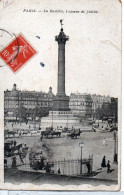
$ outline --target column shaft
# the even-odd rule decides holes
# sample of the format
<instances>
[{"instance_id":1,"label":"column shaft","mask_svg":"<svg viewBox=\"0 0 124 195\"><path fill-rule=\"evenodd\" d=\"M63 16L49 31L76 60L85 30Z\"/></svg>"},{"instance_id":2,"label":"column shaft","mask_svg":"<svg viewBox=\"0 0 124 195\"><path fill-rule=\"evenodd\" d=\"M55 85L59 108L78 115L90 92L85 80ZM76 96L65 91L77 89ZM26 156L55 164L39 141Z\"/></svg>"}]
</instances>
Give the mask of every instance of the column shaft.
<instances>
[{"instance_id":1,"label":"column shaft","mask_svg":"<svg viewBox=\"0 0 124 195\"><path fill-rule=\"evenodd\" d=\"M64 95L65 93L65 43L59 43L58 46L58 85L57 94Z\"/></svg>"}]
</instances>

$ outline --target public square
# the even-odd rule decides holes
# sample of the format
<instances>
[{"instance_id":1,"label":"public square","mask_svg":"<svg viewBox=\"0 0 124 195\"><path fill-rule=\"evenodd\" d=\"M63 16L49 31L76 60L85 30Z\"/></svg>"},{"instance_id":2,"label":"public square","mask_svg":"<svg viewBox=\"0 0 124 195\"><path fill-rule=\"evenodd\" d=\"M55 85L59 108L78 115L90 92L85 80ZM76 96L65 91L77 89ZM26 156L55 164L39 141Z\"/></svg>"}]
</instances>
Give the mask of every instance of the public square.
<instances>
[{"instance_id":1,"label":"public square","mask_svg":"<svg viewBox=\"0 0 124 195\"><path fill-rule=\"evenodd\" d=\"M81 153L81 148L79 147L79 143L82 142L84 143L84 146L82 150L82 158L87 158L92 155L93 155L93 171L97 173L93 178L105 179L117 181L117 164L114 164L113 161L114 149L114 145L113 132L107 132L102 133L102 131L95 132L91 131L82 131L81 136L76 139L67 138L67 133L62 133L60 138L56 137L50 138L44 138L41 142L40 135L36 135L28 136L25 135L21 137L15 137L6 139L9 140L16 140L17 144L25 144L29 147L27 156L24 160L25 164L29 164L29 154L32 148L34 148L34 151L37 152L36 150L40 151L40 147L41 147L44 142L51 151L51 155L48 158L49 161L65 160L69 160L80 159ZM103 157L104 155L106 158L106 164L108 160L110 160L112 172L111 173L107 173L107 167L101 169L101 165ZM18 127L23 129L25 126L25 129L29 128L29 124L19 124L13 125L13 128L11 123L10 123L6 125L6 128L10 126L11 130ZM9 165L11 168L12 161L12 157L8 157L7 159L8 163L8 167ZM17 156L17 165L21 165L22 164L20 160L19 156ZM33 131L34 125L30 123L30 131ZM35 124L35 128L39 126L39 124ZM105 144L103 144L103 141L105 137Z\"/></svg>"}]
</instances>

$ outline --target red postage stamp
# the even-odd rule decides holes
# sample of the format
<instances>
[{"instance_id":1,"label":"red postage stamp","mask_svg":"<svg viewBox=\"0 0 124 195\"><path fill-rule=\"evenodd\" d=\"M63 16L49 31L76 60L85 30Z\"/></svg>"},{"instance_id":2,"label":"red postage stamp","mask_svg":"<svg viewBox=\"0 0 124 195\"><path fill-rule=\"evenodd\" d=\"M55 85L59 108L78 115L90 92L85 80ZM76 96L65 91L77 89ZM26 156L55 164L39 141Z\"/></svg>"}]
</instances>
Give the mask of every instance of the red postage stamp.
<instances>
[{"instance_id":1,"label":"red postage stamp","mask_svg":"<svg viewBox=\"0 0 124 195\"><path fill-rule=\"evenodd\" d=\"M6 63L14 72L18 71L29 59L37 53L35 49L32 48L32 47L24 37L21 34L13 40L9 45L0 52L0 56Z\"/></svg>"}]
</instances>

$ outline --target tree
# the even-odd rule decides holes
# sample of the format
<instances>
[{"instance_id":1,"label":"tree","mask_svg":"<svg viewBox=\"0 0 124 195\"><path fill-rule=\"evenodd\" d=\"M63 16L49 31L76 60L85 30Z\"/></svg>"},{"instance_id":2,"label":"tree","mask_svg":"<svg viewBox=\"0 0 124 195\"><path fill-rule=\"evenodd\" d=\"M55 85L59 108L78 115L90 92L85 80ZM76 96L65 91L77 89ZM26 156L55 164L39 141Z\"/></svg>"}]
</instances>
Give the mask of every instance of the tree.
<instances>
[{"instance_id":1,"label":"tree","mask_svg":"<svg viewBox=\"0 0 124 195\"><path fill-rule=\"evenodd\" d=\"M33 110L33 116L34 120L36 117L41 117L39 118L47 116L49 114L50 108L48 107L35 107Z\"/></svg>"},{"instance_id":2,"label":"tree","mask_svg":"<svg viewBox=\"0 0 124 195\"><path fill-rule=\"evenodd\" d=\"M117 102L113 102L109 103L103 103L102 107L97 109L95 113L96 117L100 119L104 119L102 118L105 117L108 119L110 117L116 118L115 119L116 122L117 120L117 110L118 112L117 106Z\"/></svg>"},{"instance_id":3,"label":"tree","mask_svg":"<svg viewBox=\"0 0 124 195\"><path fill-rule=\"evenodd\" d=\"M27 119L27 109L24 107L20 105L20 107L18 109L18 115L20 119L21 120L22 120L26 121Z\"/></svg>"}]
</instances>

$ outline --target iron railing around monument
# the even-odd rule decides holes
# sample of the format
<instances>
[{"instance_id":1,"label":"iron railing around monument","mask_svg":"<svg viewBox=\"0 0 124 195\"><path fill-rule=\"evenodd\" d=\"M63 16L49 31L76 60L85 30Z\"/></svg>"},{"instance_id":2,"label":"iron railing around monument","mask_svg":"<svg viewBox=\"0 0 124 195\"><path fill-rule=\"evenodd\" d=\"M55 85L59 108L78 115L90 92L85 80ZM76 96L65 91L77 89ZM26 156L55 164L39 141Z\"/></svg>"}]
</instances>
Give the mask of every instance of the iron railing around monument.
<instances>
[{"instance_id":1,"label":"iron railing around monument","mask_svg":"<svg viewBox=\"0 0 124 195\"><path fill-rule=\"evenodd\" d=\"M82 176L87 176L92 175L93 171L93 155L91 156L89 156L89 158L82 159L82 163L81 160L80 159L76 159L66 160L67 159L61 160L57 160L49 162L48 163L50 166L50 173L55 174L65 175L70 176L81 176L80 173L80 165L82 164ZM31 164L24 162L26 163L18 165L14 168L21 171L33 172L46 173L46 171L45 167L41 170L36 167L34 168L29 165ZM6 168L5 166L5 169L8 169L13 167L9 166Z\"/></svg>"}]
</instances>

